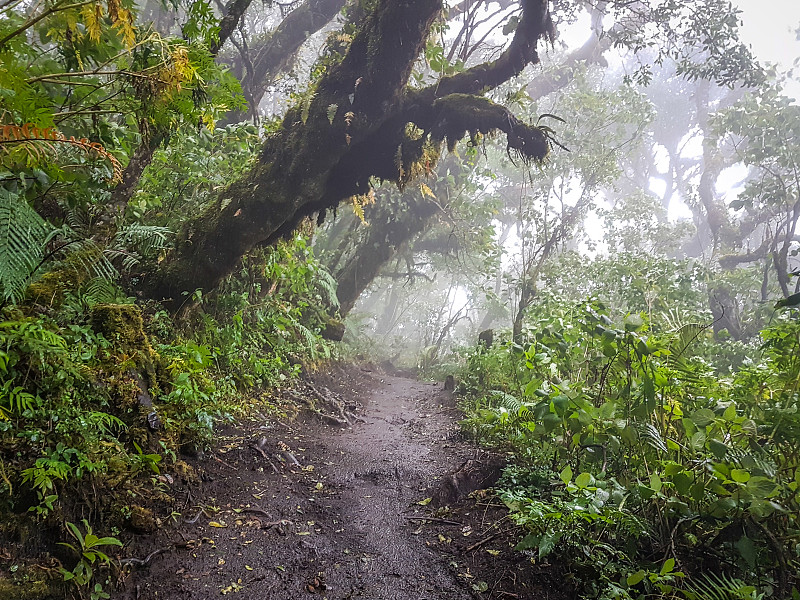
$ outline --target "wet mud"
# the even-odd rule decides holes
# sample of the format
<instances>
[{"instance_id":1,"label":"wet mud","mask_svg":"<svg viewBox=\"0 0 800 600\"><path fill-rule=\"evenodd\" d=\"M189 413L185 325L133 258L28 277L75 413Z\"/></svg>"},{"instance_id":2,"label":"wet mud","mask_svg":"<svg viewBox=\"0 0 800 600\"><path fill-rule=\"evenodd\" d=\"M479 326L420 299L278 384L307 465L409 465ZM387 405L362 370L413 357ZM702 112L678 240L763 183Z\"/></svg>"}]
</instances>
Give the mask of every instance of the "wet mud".
<instances>
[{"instance_id":1,"label":"wet mud","mask_svg":"<svg viewBox=\"0 0 800 600\"><path fill-rule=\"evenodd\" d=\"M131 561L121 589L114 597L134 600L222 598L279 600L305 598L392 600L458 600L470 598L560 598L565 597L557 575L548 566L533 568L527 557L512 550L520 535L512 528L492 530L494 520L502 522L504 511L494 502L482 502L480 495L462 501L451 511L433 513L428 500L438 481L477 454L475 448L458 440L458 414L451 394L438 385L351 368L324 376L322 384L349 403L361 405L352 427L335 427L317 421L239 425L221 433L213 453L192 462L201 478L193 483L175 481L174 495L185 500L169 515L160 516L161 526L153 536L138 536L125 550L137 560Z\"/></svg>"}]
</instances>

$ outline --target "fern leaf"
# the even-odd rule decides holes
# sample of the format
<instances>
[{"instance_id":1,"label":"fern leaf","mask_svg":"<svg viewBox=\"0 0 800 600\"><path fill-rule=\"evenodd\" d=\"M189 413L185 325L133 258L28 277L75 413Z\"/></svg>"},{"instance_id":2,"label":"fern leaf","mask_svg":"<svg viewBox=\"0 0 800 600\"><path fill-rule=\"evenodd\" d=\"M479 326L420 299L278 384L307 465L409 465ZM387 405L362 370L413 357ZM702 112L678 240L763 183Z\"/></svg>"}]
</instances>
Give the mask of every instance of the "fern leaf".
<instances>
[{"instance_id":1,"label":"fern leaf","mask_svg":"<svg viewBox=\"0 0 800 600\"><path fill-rule=\"evenodd\" d=\"M652 423L640 423L635 423L635 427L640 437L652 447L660 452L665 453L668 451L667 447L660 433Z\"/></svg>"},{"instance_id":2,"label":"fern leaf","mask_svg":"<svg viewBox=\"0 0 800 600\"><path fill-rule=\"evenodd\" d=\"M748 585L738 579L723 574L718 575L712 574L704 574L701 579L688 586L693 595L699 600L755 600L763 598L763 594L758 594L756 588Z\"/></svg>"},{"instance_id":3,"label":"fern leaf","mask_svg":"<svg viewBox=\"0 0 800 600\"><path fill-rule=\"evenodd\" d=\"M337 281L329 271L323 267L315 271L316 276L313 283L323 297L327 304L335 310L339 309L340 305L337 293Z\"/></svg>"},{"instance_id":4,"label":"fern leaf","mask_svg":"<svg viewBox=\"0 0 800 600\"><path fill-rule=\"evenodd\" d=\"M152 256L158 252L167 248L170 246L169 238L174 233L167 227L133 224L119 230L116 234L111 244L111 249L132 249L143 256Z\"/></svg>"},{"instance_id":5,"label":"fern leaf","mask_svg":"<svg viewBox=\"0 0 800 600\"><path fill-rule=\"evenodd\" d=\"M110 280L100 277L95 277L87 282L83 290L83 299L89 306L102 303L112 303L116 301L119 295L117 287Z\"/></svg>"},{"instance_id":6,"label":"fern leaf","mask_svg":"<svg viewBox=\"0 0 800 600\"><path fill-rule=\"evenodd\" d=\"M4 300L18 301L26 286L35 275L41 264L45 246L53 228L32 209L24 199L4 188L0 188L0 291Z\"/></svg>"}]
</instances>

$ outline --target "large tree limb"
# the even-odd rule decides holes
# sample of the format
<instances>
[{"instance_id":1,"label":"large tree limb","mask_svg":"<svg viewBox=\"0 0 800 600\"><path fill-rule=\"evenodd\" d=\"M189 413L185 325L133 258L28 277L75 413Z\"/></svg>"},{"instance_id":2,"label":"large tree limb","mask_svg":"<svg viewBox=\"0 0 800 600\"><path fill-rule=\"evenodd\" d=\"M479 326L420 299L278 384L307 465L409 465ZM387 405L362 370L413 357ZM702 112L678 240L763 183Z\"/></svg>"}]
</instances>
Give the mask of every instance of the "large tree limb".
<instances>
[{"instance_id":1,"label":"large tree limb","mask_svg":"<svg viewBox=\"0 0 800 600\"><path fill-rule=\"evenodd\" d=\"M214 206L188 224L173 253L147 284L151 296L176 302L196 288L211 289L234 268L241 256L258 244L269 243L290 232L302 217L336 205L347 197L367 191L370 176L402 181L396 162L397 148L422 146L406 135L406 124L412 122L425 131L423 138L433 145L446 141L450 146L467 133L487 133L499 129L507 134L509 147L526 159L540 160L548 153L548 140L543 131L520 121L506 109L478 96L462 93L405 94L413 64L422 51L433 23L442 10L441 0L380 0L361 25L344 59L322 77L309 104L289 109L279 130L265 142L258 164L246 176L223 192ZM525 63L538 59L534 51L539 38L547 35L550 20L546 0L520 0L525 12L510 48L497 60L472 73L481 73L484 82L478 86L447 84L448 89L463 87L480 91L520 72ZM439 156L431 156L431 169Z\"/></svg>"},{"instance_id":2,"label":"large tree limb","mask_svg":"<svg viewBox=\"0 0 800 600\"><path fill-rule=\"evenodd\" d=\"M435 98L457 93L474 94L482 94L519 75L527 65L539 63L537 48L540 39L552 40L554 36L553 24L549 8L549 0L521 0L523 12L511 43L498 59L475 66L455 75L443 78L433 85L418 92L416 101L430 102Z\"/></svg>"},{"instance_id":3,"label":"large tree limb","mask_svg":"<svg viewBox=\"0 0 800 600\"><path fill-rule=\"evenodd\" d=\"M211 45L210 49L211 55L216 55L238 25L242 17L253 0L232 0L225 6L225 13L219 23L218 41Z\"/></svg>"},{"instance_id":4,"label":"large tree limb","mask_svg":"<svg viewBox=\"0 0 800 600\"><path fill-rule=\"evenodd\" d=\"M250 113L255 114L258 105L266 92L267 87L284 68L306 40L330 22L345 6L347 0L310 0L287 15L264 43L254 49L252 60L252 74L248 73L242 78L242 86L247 92L251 99ZM244 115L234 111L224 121L233 122L241 119Z\"/></svg>"}]
</instances>

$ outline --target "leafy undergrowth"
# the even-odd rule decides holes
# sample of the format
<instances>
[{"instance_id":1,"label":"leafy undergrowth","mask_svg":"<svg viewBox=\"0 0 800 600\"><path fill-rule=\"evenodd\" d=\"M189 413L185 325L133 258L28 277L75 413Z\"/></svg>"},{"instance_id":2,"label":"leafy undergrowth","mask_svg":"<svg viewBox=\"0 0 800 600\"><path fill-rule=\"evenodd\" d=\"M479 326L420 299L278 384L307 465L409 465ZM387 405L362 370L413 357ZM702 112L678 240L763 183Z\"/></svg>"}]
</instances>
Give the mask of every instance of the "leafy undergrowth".
<instances>
[{"instance_id":1,"label":"leafy undergrowth","mask_svg":"<svg viewBox=\"0 0 800 600\"><path fill-rule=\"evenodd\" d=\"M513 458L498 485L500 496L525 536L516 548L541 561L552 555L568 569L568 577L586 598L800 598L800 499L800 321L792 310L775 316L772 325L761 333L762 343L741 366L724 376L703 357L718 351L703 325L688 323L662 334L650 331L646 319L633 313L619 323L612 322L600 301L588 301L548 314L535 323L527 348L508 342L470 351L461 386L467 415L462 427L483 442L506 449Z\"/></svg>"},{"instance_id":2,"label":"leafy undergrowth","mask_svg":"<svg viewBox=\"0 0 800 600\"><path fill-rule=\"evenodd\" d=\"M0 542L10 578L0 578L0 598L32 598L63 597L65 591L83 598L104 598L112 575L110 554L123 530L146 531L158 525L150 507L169 500L167 481L173 477L192 478L191 468L179 459L180 453L197 454L210 444L216 424L253 414L280 415L297 409L273 399L272 391L293 381L303 367L331 358L332 346L319 336L336 304L331 278L314 259L301 236L248 257L236 275L212 296L191 298L191 306L179 321L154 304L137 304L109 283L99 298L73 277L60 277L59 288L45 305L39 290L20 303L4 308L0 320ZM44 566L39 559L49 552L58 560Z\"/></svg>"}]
</instances>

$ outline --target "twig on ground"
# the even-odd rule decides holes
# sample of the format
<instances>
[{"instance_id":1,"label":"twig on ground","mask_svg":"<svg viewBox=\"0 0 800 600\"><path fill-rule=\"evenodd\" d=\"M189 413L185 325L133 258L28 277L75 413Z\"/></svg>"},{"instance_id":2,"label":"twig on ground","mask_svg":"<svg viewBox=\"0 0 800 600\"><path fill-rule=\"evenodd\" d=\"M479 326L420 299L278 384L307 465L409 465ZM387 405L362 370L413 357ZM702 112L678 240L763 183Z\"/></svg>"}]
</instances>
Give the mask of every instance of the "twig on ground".
<instances>
[{"instance_id":1,"label":"twig on ground","mask_svg":"<svg viewBox=\"0 0 800 600\"><path fill-rule=\"evenodd\" d=\"M205 515L205 516L210 518L208 514L205 512L205 508L201 508L195 517L191 519L184 519L184 522L188 524L196 524L199 519L201 515Z\"/></svg>"},{"instance_id":2,"label":"twig on ground","mask_svg":"<svg viewBox=\"0 0 800 600\"><path fill-rule=\"evenodd\" d=\"M481 533L479 537L482 537L486 535L491 531L496 528L510 517L507 515L502 517L498 520L494 522L487 528Z\"/></svg>"},{"instance_id":3,"label":"twig on ground","mask_svg":"<svg viewBox=\"0 0 800 600\"><path fill-rule=\"evenodd\" d=\"M279 473L277 466L273 463L265 451L256 444L252 444L252 446L255 450L259 452L272 468L274 473Z\"/></svg>"},{"instance_id":4,"label":"twig on ground","mask_svg":"<svg viewBox=\"0 0 800 600\"><path fill-rule=\"evenodd\" d=\"M145 567L149 566L150 562L157 556L170 550L172 546L162 548L158 549L152 552L144 559L132 558L134 557L129 558L121 559L120 564L122 566L130 565L140 567Z\"/></svg>"},{"instance_id":5,"label":"twig on ground","mask_svg":"<svg viewBox=\"0 0 800 600\"><path fill-rule=\"evenodd\" d=\"M427 521L427 522L443 524L457 526L463 526L463 523L455 521L445 519L429 517L418 517L406 516L405 519L412 521Z\"/></svg>"},{"instance_id":6,"label":"twig on ground","mask_svg":"<svg viewBox=\"0 0 800 600\"><path fill-rule=\"evenodd\" d=\"M261 515L268 518L271 518L271 514L270 516L266 511L262 510L264 509L247 507L241 509L241 512L243 512Z\"/></svg>"},{"instance_id":7,"label":"twig on ground","mask_svg":"<svg viewBox=\"0 0 800 600\"><path fill-rule=\"evenodd\" d=\"M235 470L238 468L212 454L212 458L216 461L233 470Z\"/></svg>"},{"instance_id":8,"label":"twig on ground","mask_svg":"<svg viewBox=\"0 0 800 600\"><path fill-rule=\"evenodd\" d=\"M469 546L465 550L465 552L471 552L477 549L496 538L503 533L503 531L499 531Z\"/></svg>"}]
</instances>

